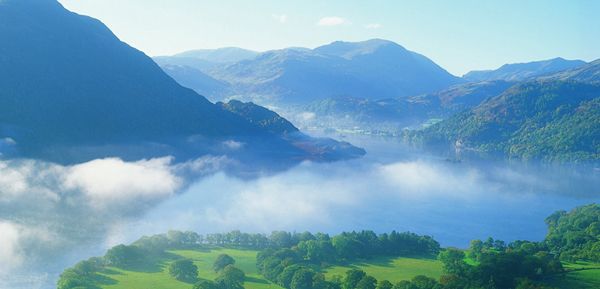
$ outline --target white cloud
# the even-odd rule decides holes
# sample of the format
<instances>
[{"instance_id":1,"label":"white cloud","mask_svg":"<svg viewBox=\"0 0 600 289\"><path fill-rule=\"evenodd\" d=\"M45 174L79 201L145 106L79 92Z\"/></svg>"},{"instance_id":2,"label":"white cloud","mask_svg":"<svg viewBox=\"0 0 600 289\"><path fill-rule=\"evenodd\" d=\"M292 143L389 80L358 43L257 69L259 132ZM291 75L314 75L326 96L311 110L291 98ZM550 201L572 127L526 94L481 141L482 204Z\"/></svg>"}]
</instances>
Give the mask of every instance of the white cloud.
<instances>
[{"instance_id":1,"label":"white cloud","mask_svg":"<svg viewBox=\"0 0 600 289\"><path fill-rule=\"evenodd\" d=\"M316 114L312 112L303 112L299 114L300 119L302 119L304 121L308 121L312 120L316 118Z\"/></svg>"},{"instance_id":2,"label":"white cloud","mask_svg":"<svg viewBox=\"0 0 600 289\"><path fill-rule=\"evenodd\" d=\"M477 192L478 184L483 181L477 171L465 170L458 175L442 166L435 166L429 163L417 161L415 162L400 162L382 166L379 171L380 176L386 184L390 186L390 191L399 192L404 197L428 197L431 195L451 195L454 197L469 197L472 193Z\"/></svg>"},{"instance_id":3,"label":"white cloud","mask_svg":"<svg viewBox=\"0 0 600 289\"><path fill-rule=\"evenodd\" d=\"M40 164L34 161L19 161L15 162L9 161L0 161L0 202L9 202L26 197L49 200L55 201L60 197L45 184L51 183L61 171L61 167L56 165L48 164Z\"/></svg>"},{"instance_id":4,"label":"white cloud","mask_svg":"<svg viewBox=\"0 0 600 289\"><path fill-rule=\"evenodd\" d=\"M347 24L350 24L348 20L344 18L336 16L327 16L329 17L324 17L320 19L317 23L318 26L335 26Z\"/></svg>"},{"instance_id":5,"label":"white cloud","mask_svg":"<svg viewBox=\"0 0 600 289\"><path fill-rule=\"evenodd\" d=\"M124 162L123 160L115 158L101 159L92 161L74 166L69 169L64 181L65 188L72 190L77 190L82 192L94 202L109 202L143 198L146 199L152 199L166 197L174 193L182 185L182 180L173 174L170 166L172 159L167 157L158 159L144 160L136 162Z\"/></svg>"},{"instance_id":6,"label":"white cloud","mask_svg":"<svg viewBox=\"0 0 600 289\"><path fill-rule=\"evenodd\" d=\"M19 246L21 235L19 228L15 224L8 222L0 220L0 260L4 260L0 264L0 276L21 265L23 261L23 257L21 254L21 249Z\"/></svg>"},{"instance_id":7,"label":"white cloud","mask_svg":"<svg viewBox=\"0 0 600 289\"><path fill-rule=\"evenodd\" d=\"M272 14L272 18L282 24L283 24L287 23L288 19L288 15L286 14Z\"/></svg>"},{"instance_id":8,"label":"white cloud","mask_svg":"<svg viewBox=\"0 0 600 289\"><path fill-rule=\"evenodd\" d=\"M238 150L244 147L245 143L232 140L228 140L228 141L223 142L223 145L229 149L232 150Z\"/></svg>"},{"instance_id":9,"label":"white cloud","mask_svg":"<svg viewBox=\"0 0 600 289\"><path fill-rule=\"evenodd\" d=\"M382 27L382 25L378 23L372 23L365 25L365 28L370 29L378 29Z\"/></svg>"}]
</instances>

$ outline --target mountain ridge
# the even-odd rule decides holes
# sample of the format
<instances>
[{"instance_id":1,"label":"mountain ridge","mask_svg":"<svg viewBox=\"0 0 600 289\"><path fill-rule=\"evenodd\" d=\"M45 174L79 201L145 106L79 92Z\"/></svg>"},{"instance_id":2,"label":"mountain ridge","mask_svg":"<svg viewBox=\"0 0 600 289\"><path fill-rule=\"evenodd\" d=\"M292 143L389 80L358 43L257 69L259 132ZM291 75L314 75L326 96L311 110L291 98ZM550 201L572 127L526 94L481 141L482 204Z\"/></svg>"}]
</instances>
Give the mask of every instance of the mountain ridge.
<instances>
[{"instance_id":1,"label":"mountain ridge","mask_svg":"<svg viewBox=\"0 0 600 289\"><path fill-rule=\"evenodd\" d=\"M471 71L464 75L463 78L472 81L487 81L494 80L517 81L522 81L538 77L545 75L576 68L583 66L588 63L581 60L569 60L559 57L538 61L505 64L494 70L489 70Z\"/></svg>"},{"instance_id":2,"label":"mountain ridge","mask_svg":"<svg viewBox=\"0 0 600 289\"><path fill-rule=\"evenodd\" d=\"M220 142L232 139L245 142L249 152L271 148L273 158L277 155L300 159L310 156L311 152L302 149L237 115L219 107L190 89L183 87L162 71L158 65L142 52L121 41L101 21L68 11L56 0L5 0L0 7L0 38L12 40L0 43L0 121L0 138L13 140L20 156L45 159L62 163L79 162L101 157L118 156L125 158L144 158L172 154L185 160L202 154L225 154L230 152L218 149Z\"/></svg>"},{"instance_id":3,"label":"mountain ridge","mask_svg":"<svg viewBox=\"0 0 600 289\"><path fill-rule=\"evenodd\" d=\"M205 67L203 71L212 77L230 84L234 95L253 96L258 95L277 103L292 104L305 104L323 98L345 96L369 98L380 98L399 97L431 92L463 81L459 78L454 76L421 54L410 51L391 41L379 39L373 39L361 42L346 42L338 41L312 49L296 47L263 52L254 57L223 66ZM173 57L155 59L159 64L164 65L171 63L183 64L181 58Z\"/></svg>"}]
</instances>

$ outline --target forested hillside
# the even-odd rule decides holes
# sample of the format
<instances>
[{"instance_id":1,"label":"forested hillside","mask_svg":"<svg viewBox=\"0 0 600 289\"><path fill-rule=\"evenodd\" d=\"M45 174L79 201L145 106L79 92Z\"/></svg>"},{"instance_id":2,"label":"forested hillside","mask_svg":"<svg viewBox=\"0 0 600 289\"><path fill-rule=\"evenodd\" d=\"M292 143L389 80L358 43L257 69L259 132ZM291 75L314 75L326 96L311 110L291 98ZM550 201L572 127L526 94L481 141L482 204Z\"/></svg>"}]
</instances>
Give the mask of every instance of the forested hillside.
<instances>
[{"instance_id":1,"label":"forested hillside","mask_svg":"<svg viewBox=\"0 0 600 289\"><path fill-rule=\"evenodd\" d=\"M458 149L502 154L511 158L524 159L536 159L548 161L573 162L595 161L600 159L600 107L600 86L570 81L536 81L516 85L500 95L492 98L474 108L458 114L425 130L407 134L412 141L428 146L435 145L453 145Z\"/></svg>"}]
</instances>

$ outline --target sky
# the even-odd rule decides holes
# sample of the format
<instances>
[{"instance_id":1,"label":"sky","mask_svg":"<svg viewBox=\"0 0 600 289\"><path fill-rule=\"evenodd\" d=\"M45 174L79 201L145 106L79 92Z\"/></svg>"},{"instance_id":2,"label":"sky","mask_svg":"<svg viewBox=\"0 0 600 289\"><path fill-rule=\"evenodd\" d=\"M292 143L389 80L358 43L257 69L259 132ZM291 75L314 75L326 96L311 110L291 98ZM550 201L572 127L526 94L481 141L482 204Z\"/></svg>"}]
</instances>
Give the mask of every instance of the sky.
<instances>
[{"instance_id":1,"label":"sky","mask_svg":"<svg viewBox=\"0 0 600 289\"><path fill-rule=\"evenodd\" d=\"M194 49L234 46L261 51L296 46L312 48L338 40L357 41L378 38L392 40L411 50L424 54L455 75L461 75L471 70L496 68L506 63L524 62L559 57L590 61L600 58L600 1L588 0L515 0L493 1L461 0L454 1L346 0L319 1L315 0L296 1L266 0L242 1L238 0L59 0L64 6L73 11L100 19L112 29L122 40L152 56L167 55Z\"/></svg>"}]
</instances>

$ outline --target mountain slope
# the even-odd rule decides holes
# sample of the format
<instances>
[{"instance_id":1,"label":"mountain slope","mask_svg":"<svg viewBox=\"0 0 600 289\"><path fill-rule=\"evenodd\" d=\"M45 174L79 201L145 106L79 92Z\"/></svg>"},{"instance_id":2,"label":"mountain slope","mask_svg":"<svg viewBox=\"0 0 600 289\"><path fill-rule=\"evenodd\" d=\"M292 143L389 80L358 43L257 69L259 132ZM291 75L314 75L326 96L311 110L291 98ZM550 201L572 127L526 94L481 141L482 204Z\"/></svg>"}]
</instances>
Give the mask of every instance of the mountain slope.
<instances>
[{"instance_id":1,"label":"mountain slope","mask_svg":"<svg viewBox=\"0 0 600 289\"><path fill-rule=\"evenodd\" d=\"M457 149L499 153L513 158L530 159L541 159L549 161L596 161L600 159L600 100L600 86L574 82L549 82L536 81L517 85L498 96L490 99L475 108L459 114L429 128L411 135L414 139L427 145L454 145Z\"/></svg>"},{"instance_id":2,"label":"mountain slope","mask_svg":"<svg viewBox=\"0 0 600 289\"><path fill-rule=\"evenodd\" d=\"M221 81L215 79L207 75L201 71L192 67L183 65L172 65L163 65L162 68L165 72L183 86L192 89L196 92L211 99L217 99L226 96L230 93L229 85Z\"/></svg>"},{"instance_id":3,"label":"mountain slope","mask_svg":"<svg viewBox=\"0 0 600 289\"><path fill-rule=\"evenodd\" d=\"M500 81L485 82L459 84L435 93L403 98L392 98L375 100L347 97L329 98L315 102L303 107L304 111L313 113L313 117L309 119L294 119L295 123L308 127L321 127L326 129L333 128L346 131L350 130L365 133L371 133L391 135L399 134L403 128L426 126L441 119L478 105L487 99L499 95L515 83Z\"/></svg>"},{"instance_id":4,"label":"mountain slope","mask_svg":"<svg viewBox=\"0 0 600 289\"><path fill-rule=\"evenodd\" d=\"M428 104L430 114L436 114L439 116L446 116L477 106L487 99L496 96L500 94L516 83L499 80L494 81L488 81L468 83L451 86L451 87L432 94L430 94L412 97L413 102Z\"/></svg>"},{"instance_id":5,"label":"mountain slope","mask_svg":"<svg viewBox=\"0 0 600 289\"><path fill-rule=\"evenodd\" d=\"M361 148L357 148L346 142L341 142L328 138L313 138L306 135L301 132L291 123L274 112L252 103L245 103L235 100L225 103L216 103L226 110L236 114L281 137L302 150L311 152L311 155L314 160L326 159L327 160L334 160L343 159L351 157L361 157L367 152Z\"/></svg>"},{"instance_id":6,"label":"mountain slope","mask_svg":"<svg viewBox=\"0 0 600 289\"><path fill-rule=\"evenodd\" d=\"M568 80L584 82L593 83L600 83L600 59L595 61L591 62L586 65L576 68L569 70L564 71L554 74L543 77L540 79L551 80Z\"/></svg>"},{"instance_id":7,"label":"mountain slope","mask_svg":"<svg viewBox=\"0 0 600 289\"><path fill-rule=\"evenodd\" d=\"M225 47L227 48L211 49L203 49L187 51L171 56L157 56L152 59L162 67L175 65L190 67L201 71L205 73L215 67L234 63L256 57L259 53L254 51L233 47Z\"/></svg>"},{"instance_id":8,"label":"mountain slope","mask_svg":"<svg viewBox=\"0 0 600 289\"><path fill-rule=\"evenodd\" d=\"M55 0L5 0L0 3L0 38L8 40L0 42L0 139L10 138L23 156L43 158L63 162L79 161L110 155L144 157L169 154L187 157L204 153L216 153L212 144L228 139L244 139L251 151L254 138L267 143L273 151L300 158L309 154L277 136L228 111L222 109L190 90L182 87L169 77L147 56L122 42L98 20L68 12Z\"/></svg>"},{"instance_id":9,"label":"mountain slope","mask_svg":"<svg viewBox=\"0 0 600 289\"><path fill-rule=\"evenodd\" d=\"M332 97L350 97L376 99L408 96L436 91L461 82L459 78L453 76L424 56L407 50L401 46L390 41L376 39L362 42L337 42L314 49L300 48L291 48L264 52L255 57L246 59L229 65L220 65L201 68L204 72L217 79L230 84L234 94L251 98L267 100L262 103L303 104ZM167 64L167 59L157 57L156 61L162 65ZM181 59L173 58L171 64L183 64ZM186 65L199 67L203 65L191 62Z\"/></svg>"},{"instance_id":10,"label":"mountain slope","mask_svg":"<svg viewBox=\"0 0 600 289\"><path fill-rule=\"evenodd\" d=\"M463 76L466 80L473 81L505 80L506 81L521 81L552 73L577 68L585 65L586 62L579 60L568 60L561 58L555 58L553 59L524 63L506 64L496 70L472 71Z\"/></svg>"},{"instance_id":11,"label":"mountain slope","mask_svg":"<svg viewBox=\"0 0 600 289\"><path fill-rule=\"evenodd\" d=\"M193 50L184 52L174 55L174 57L192 58L197 59L203 60L214 63L232 63L256 57L260 53L253 51L249 50L235 47L224 47L226 48L212 49L205 49Z\"/></svg>"}]
</instances>

